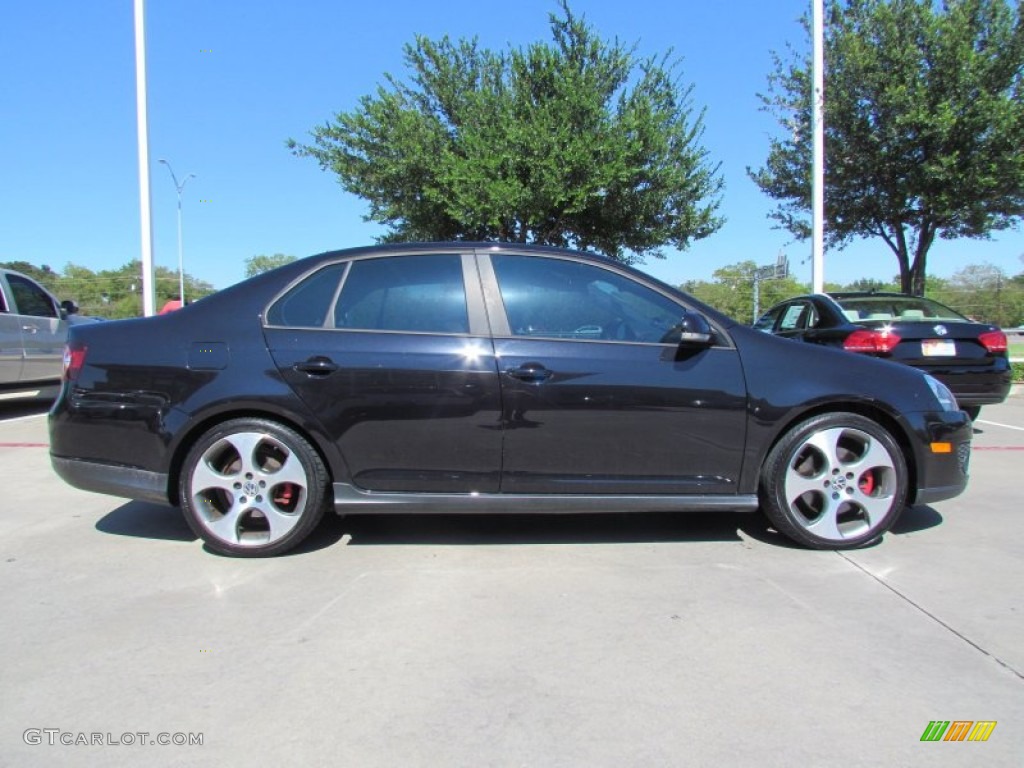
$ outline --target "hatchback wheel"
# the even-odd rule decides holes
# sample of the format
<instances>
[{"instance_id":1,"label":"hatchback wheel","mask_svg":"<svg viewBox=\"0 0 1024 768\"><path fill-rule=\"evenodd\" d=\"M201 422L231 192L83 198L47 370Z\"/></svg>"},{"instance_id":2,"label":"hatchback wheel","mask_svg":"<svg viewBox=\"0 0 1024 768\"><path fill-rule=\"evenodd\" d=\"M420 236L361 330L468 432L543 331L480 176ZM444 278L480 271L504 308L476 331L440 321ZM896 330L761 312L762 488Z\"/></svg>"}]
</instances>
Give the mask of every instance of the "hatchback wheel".
<instances>
[{"instance_id":1,"label":"hatchback wheel","mask_svg":"<svg viewBox=\"0 0 1024 768\"><path fill-rule=\"evenodd\" d=\"M244 556L262 556L278 554L294 547L314 529L322 517L329 498L327 472L319 455L305 439L290 428L269 420L245 418L226 422L205 433L188 453L182 469L179 489L182 509L191 528L212 549L225 554Z\"/></svg>"},{"instance_id":2,"label":"hatchback wheel","mask_svg":"<svg viewBox=\"0 0 1024 768\"><path fill-rule=\"evenodd\" d=\"M792 428L769 453L762 472L762 507L779 532L806 546L823 549L845 549L857 547L875 540L892 526L905 505L908 487L908 473L903 453L889 432L872 420L851 413L833 413L814 417Z\"/></svg>"}]
</instances>

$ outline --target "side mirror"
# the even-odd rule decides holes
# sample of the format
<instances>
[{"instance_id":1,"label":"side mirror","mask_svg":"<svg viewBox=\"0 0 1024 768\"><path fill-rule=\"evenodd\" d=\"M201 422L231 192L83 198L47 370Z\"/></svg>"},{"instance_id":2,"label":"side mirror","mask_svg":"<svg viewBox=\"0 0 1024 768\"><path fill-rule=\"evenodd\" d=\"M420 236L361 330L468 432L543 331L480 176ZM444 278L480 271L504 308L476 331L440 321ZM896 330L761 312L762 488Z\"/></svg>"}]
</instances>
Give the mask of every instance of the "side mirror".
<instances>
[{"instance_id":1,"label":"side mirror","mask_svg":"<svg viewBox=\"0 0 1024 768\"><path fill-rule=\"evenodd\" d=\"M60 302L60 306L63 311L66 315L70 315L75 314L79 312L79 307L74 301L70 300L65 300Z\"/></svg>"},{"instance_id":2,"label":"side mirror","mask_svg":"<svg viewBox=\"0 0 1024 768\"><path fill-rule=\"evenodd\" d=\"M713 342L713 331L706 318L701 314L688 309L683 315L675 329L678 333L678 340L680 347L686 348L705 347L711 346Z\"/></svg>"}]
</instances>

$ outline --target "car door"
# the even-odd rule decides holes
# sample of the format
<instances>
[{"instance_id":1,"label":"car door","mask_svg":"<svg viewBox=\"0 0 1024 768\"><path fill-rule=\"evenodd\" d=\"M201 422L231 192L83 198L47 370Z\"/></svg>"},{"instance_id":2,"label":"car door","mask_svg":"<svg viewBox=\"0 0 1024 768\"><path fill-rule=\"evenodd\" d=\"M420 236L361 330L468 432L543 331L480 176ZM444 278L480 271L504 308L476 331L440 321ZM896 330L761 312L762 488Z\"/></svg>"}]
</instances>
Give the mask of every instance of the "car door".
<instances>
[{"instance_id":1,"label":"car door","mask_svg":"<svg viewBox=\"0 0 1024 768\"><path fill-rule=\"evenodd\" d=\"M8 273L6 277L13 301L15 315L20 326L24 348L24 359L20 379L25 382L60 379L62 370L63 349L67 336L67 323L62 319L57 302L46 290L32 280L20 275Z\"/></svg>"},{"instance_id":2,"label":"car door","mask_svg":"<svg viewBox=\"0 0 1024 768\"><path fill-rule=\"evenodd\" d=\"M0 272L0 385L13 384L20 381L23 363L23 344L20 318L11 311L11 302L7 299L8 289L5 279L5 273Z\"/></svg>"},{"instance_id":3,"label":"car door","mask_svg":"<svg viewBox=\"0 0 1024 768\"><path fill-rule=\"evenodd\" d=\"M501 491L513 493L610 494L734 494L741 467L746 427L746 387L738 355L723 333L714 347L685 351L672 339L685 308L675 299L615 269L573 259L493 252L479 257L501 382L504 443Z\"/></svg>"},{"instance_id":4,"label":"car door","mask_svg":"<svg viewBox=\"0 0 1024 768\"><path fill-rule=\"evenodd\" d=\"M316 416L337 445L348 466L351 481L362 490L404 492L497 492L499 484L501 455L500 395L496 367L472 255L447 252L366 258L326 266L293 287L269 307L264 326L267 343L280 372Z\"/></svg>"}]
</instances>

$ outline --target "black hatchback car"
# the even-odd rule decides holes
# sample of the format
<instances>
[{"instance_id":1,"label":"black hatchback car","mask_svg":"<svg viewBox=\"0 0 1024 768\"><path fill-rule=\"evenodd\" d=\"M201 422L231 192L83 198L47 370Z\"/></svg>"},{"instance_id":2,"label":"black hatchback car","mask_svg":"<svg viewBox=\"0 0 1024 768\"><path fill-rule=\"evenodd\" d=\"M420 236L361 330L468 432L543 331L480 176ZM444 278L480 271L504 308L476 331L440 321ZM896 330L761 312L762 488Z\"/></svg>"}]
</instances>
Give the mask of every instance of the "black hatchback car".
<instances>
[{"instance_id":1,"label":"black hatchback car","mask_svg":"<svg viewBox=\"0 0 1024 768\"><path fill-rule=\"evenodd\" d=\"M492 512L765 511L777 530L810 547L849 548L873 541L891 526L905 505L952 498L965 488L972 430L946 386L916 370L809 345L798 345L751 330L634 269L602 258L558 249L513 245L444 243L384 246L320 254L257 276L169 315L71 328L63 389L50 414L51 460L60 477L82 489L180 506L193 531L215 552L268 556L296 546L329 509L344 512Z\"/></svg>"},{"instance_id":2,"label":"black hatchback car","mask_svg":"<svg viewBox=\"0 0 1024 768\"><path fill-rule=\"evenodd\" d=\"M835 347L916 367L937 378L951 389L962 409L974 419L978 417L982 405L1001 403L1008 395L1012 381L1005 334L996 326L974 322L937 301L903 294L848 292L797 296L775 305L754 324L754 328L786 338Z\"/></svg>"}]
</instances>

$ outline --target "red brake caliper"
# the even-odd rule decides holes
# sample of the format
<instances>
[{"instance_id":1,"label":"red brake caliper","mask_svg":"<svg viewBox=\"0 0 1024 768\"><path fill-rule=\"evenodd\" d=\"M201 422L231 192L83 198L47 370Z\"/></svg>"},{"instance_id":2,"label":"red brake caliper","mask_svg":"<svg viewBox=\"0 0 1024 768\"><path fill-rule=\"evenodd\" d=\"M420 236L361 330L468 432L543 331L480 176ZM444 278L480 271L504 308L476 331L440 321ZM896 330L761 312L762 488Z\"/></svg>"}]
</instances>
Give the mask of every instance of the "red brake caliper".
<instances>
[{"instance_id":1,"label":"red brake caliper","mask_svg":"<svg viewBox=\"0 0 1024 768\"><path fill-rule=\"evenodd\" d=\"M876 484L873 470L870 470L863 475L858 483L860 491L866 495L871 495L874 489Z\"/></svg>"},{"instance_id":2,"label":"red brake caliper","mask_svg":"<svg viewBox=\"0 0 1024 768\"><path fill-rule=\"evenodd\" d=\"M279 488L278 494L273 499L275 504L279 506L286 507L291 503L294 491L293 483L283 483Z\"/></svg>"}]
</instances>

